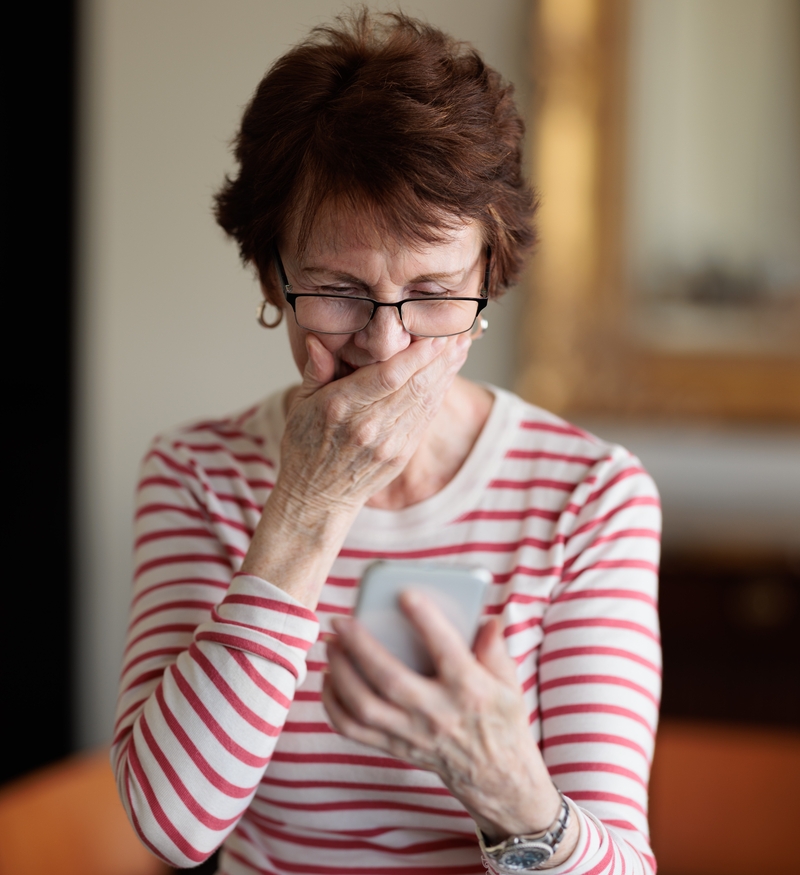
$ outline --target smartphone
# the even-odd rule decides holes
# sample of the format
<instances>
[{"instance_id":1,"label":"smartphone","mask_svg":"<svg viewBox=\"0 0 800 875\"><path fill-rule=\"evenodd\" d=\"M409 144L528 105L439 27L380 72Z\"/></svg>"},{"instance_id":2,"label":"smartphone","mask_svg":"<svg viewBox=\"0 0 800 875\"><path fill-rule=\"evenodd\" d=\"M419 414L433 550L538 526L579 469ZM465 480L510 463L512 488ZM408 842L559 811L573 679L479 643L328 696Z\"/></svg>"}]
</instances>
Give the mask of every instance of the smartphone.
<instances>
[{"instance_id":1,"label":"smartphone","mask_svg":"<svg viewBox=\"0 0 800 875\"><path fill-rule=\"evenodd\" d=\"M481 567L407 561L378 561L368 566L361 580L354 615L363 626L390 652L413 670L429 676L434 674L434 668L428 651L399 605L398 598L403 591L413 589L423 592L438 606L461 634L466 643L471 647L477 631L488 586L492 580L491 572Z\"/></svg>"}]
</instances>

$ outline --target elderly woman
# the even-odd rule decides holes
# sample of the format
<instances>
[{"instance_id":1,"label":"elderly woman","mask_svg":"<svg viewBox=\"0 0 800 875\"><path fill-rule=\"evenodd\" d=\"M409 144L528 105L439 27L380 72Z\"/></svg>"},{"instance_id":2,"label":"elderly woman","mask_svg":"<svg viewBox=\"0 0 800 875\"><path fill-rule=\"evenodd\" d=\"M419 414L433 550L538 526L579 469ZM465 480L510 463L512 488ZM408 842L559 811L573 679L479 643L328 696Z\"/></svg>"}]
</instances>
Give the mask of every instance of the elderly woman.
<instances>
[{"instance_id":1,"label":"elderly woman","mask_svg":"<svg viewBox=\"0 0 800 875\"><path fill-rule=\"evenodd\" d=\"M449 873L509 872L638 873L655 870L647 836L647 786L660 686L656 593L659 517L657 493L635 458L502 390L466 381L457 375L483 325L481 310L516 278L532 239L533 199L520 171L522 125L507 85L471 48L403 15L372 17L364 13L314 33L269 70L245 112L235 151L240 171L217 195L217 219L257 271L263 290L262 325L286 324L301 383L235 416L178 430L156 441L144 462L137 515L137 565L113 756L121 797L136 831L154 852L177 867L194 867L221 846L220 873ZM363 569L378 557L485 566L493 575L483 623L470 650L443 613L420 593L406 592L401 606L429 650L436 672L420 676L394 658L351 617Z\"/></svg>"}]
</instances>

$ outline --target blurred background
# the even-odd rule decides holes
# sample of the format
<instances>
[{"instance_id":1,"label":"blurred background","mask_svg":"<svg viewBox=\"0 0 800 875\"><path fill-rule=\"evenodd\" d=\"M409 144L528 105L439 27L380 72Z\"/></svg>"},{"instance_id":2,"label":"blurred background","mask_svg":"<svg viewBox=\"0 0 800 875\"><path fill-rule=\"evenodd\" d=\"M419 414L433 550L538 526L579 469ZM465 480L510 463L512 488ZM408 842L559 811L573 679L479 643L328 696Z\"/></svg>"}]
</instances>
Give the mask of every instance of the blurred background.
<instances>
[{"instance_id":1,"label":"blurred background","mask_svg":"<svg viewBox=\"0 0 800 875\"><path fill-rule=\"evenodd\" d=\"M752 872L724 844L758 827L779 835L800 820L798 801L800 714L800 1L784 0L416 0L399 5L475 45L513 83L528 123L528 166L541 196L541 248L521 286L489 308L490 330L471 353L467 375L511 389L636 452L659 484L664 505L664 556L660 597L665 657L663 739L657 748L652 828L664 875ZM224 4L206 0L72 0L40 22L34 10L16 12L31 74L14 80L8 254L30 267L33 293L7 292L7 325L35 326L22 333L26 357L7 366L6 384L15 408L10 493L15 496L8 542L16 573L8 589L2 664L15 719L4 721L1 781L109 742L131 573L130 530L136 469L152 435L181 421L234 412L295 379L286 339L255 324L258 287L210 216L211 195L233 166L229 145L245 102L272 60L344 6L333 0L230 0ZM799 871L797 851L791 864L776 857L764 871ZM708 829L723 836L709 852Z\"/></svg>"}]
</instances>

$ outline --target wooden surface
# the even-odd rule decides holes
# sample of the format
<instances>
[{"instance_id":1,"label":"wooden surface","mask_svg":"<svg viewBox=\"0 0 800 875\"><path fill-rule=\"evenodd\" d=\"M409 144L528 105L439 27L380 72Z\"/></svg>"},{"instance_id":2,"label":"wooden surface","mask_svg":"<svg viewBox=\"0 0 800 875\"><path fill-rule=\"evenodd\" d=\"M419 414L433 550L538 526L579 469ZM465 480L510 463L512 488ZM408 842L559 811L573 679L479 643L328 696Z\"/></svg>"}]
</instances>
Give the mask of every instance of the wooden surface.
<instances>
[{"instance_id":1,"label":"wooden surface","mask_svg":"<svg viewBox=\"0 0 800 875\"><path fill-rule=\"evenodd\" d=\"M666 721L658 732L650 795L650 819L653 848L658 862L658 875L798 875L800 866L800 732L757 728L750 729Z\"/></svg>"},{"instance_id":2,"label":"wooden surface","mask_svg":"<svg viewBox=\"0 0 800 875\"><path fill-rule=\"evenodd\" d=\"M0 789L0 875L164 875L169 869L148 852L134 833L118 797L106 749L91 754L74 757L13 782Z\"/></svg>"}]
</instances>

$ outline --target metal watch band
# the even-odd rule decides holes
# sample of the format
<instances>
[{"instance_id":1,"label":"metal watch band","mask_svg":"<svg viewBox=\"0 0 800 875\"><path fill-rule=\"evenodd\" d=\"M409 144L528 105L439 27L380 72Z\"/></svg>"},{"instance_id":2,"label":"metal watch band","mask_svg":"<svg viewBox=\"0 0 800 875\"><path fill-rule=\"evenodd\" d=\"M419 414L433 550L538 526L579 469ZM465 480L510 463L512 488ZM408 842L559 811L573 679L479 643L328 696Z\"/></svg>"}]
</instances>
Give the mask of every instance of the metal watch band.
<instances>
[{"instance_id":1,"label":"metal watch band","mask_svg":"<svg viewBox=\"0 0 800 875\"><path fill-rule=\"evenodd\" d=\"M509 875L537 870L554 855L568 828L571 814L568 802L561 792L557 790L561 801L561 805L556 818L549 828L542 832L524 835L512 836L493 846L487 846L482 832L477 828L481 851L500 875Z\"/></svg>"}]
</instances>

